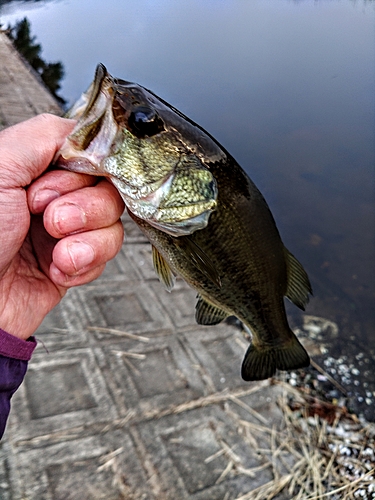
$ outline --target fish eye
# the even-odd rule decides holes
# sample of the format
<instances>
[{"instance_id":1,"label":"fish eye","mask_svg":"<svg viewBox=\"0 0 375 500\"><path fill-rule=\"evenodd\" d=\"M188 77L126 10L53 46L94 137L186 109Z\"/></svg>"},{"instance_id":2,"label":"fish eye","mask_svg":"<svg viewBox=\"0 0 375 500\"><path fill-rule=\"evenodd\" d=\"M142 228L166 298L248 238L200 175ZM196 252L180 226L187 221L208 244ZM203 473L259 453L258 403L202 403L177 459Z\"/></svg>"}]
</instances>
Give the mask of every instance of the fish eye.
<instances>
[{"instance_id":1,"label":"fish eye","mask_svg":"<svg viewBox=\"0 0 375 500\"><path fill-rule=\"evenodd\" d=\"M141 138L147 136L152 136L164 130L164 126L163 122L154 109L150 107L146 106L137 106L131 113L128 119L128 125L131 131L136 137Z\"/></svg>"}]
</instances>

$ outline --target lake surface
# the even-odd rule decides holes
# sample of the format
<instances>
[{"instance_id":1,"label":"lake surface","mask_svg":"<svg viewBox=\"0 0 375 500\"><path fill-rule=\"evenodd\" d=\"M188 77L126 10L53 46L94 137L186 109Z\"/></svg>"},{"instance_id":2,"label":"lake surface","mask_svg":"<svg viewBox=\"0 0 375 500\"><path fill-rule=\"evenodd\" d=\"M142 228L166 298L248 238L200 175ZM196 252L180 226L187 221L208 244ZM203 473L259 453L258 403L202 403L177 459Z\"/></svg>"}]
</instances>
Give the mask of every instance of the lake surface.
<instances>
[{"instance_id":1,"label":"lake surface","mask_svg":"<svg viewBox=\"0 0 375 500\"><path fill-rule=\"evenodd\" d=\"M340 334L332 343L332 354L350 358L363 350L375 360L375 250L374 93L375 72L374 39L374 3L370 1L330 0L313 1L269 0L127 0L87 1L62 0L46 2L0 2L0 19L4 26L27 16L47 61L62 61L67 72L60 94L72 103L92 80L96 64L100 61L117 77L136 82L152 90L204 127L230 151L258 186L268 201L286 245L304 265L311 278L315 294L307 310L308 314L324 317L338 324ZM300 321L295 307L287 307L296 325Z\"/></svg>"}]
</instances>

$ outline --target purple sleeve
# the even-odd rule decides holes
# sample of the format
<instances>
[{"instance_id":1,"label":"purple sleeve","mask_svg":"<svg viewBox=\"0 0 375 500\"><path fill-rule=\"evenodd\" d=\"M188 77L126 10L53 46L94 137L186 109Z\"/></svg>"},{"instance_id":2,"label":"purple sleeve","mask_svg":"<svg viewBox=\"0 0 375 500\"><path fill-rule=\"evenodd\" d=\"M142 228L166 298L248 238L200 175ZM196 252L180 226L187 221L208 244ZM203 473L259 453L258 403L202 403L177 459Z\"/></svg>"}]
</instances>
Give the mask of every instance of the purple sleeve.
<instances>
[{"instance_id":1,"label":"purple sleeve","mask_svg":"<svg viewBox=\"0 0 375 500\"><path fill-rule=\"evenodd\" d=\"M10 409L10 400L11 398L22 382L26 373L28 362L36 346L36 340L32 337L26 341L13 336L9 334L0 328L0 440L4 432L6 423Z\"/></svg>"}]
</instances>

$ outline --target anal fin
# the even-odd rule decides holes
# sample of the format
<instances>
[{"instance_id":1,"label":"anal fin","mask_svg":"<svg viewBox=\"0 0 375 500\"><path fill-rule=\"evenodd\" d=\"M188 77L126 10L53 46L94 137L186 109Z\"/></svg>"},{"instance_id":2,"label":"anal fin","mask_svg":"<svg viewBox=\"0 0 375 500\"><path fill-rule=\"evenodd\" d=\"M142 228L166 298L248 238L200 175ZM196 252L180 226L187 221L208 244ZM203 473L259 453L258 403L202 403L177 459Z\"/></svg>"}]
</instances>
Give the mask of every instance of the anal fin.
<instances>
[{"instance_id":1,"label":"anal fin","mask_svg":"<svg viewBox=\"0 0 375 500\"><path fill-rule=\"evenodd\" d=\"M225 311L207 302L200 296L198 296L198 301L196 305L196 309L195 318L198 324L203 325L215 325L219 323L225 319L229 315Z\"/></svg>"},{"instance_id":2,"label":"anal fin","mask_svg":"<svg viewBox=\"0 0 375 500\"><path fill-rule=\"evenodd\" d=\"M167 291L169 292L173 289L175 282L175 277L173 273L165 259L153 245L152 250L153 264L155 271L158 276L159 280L163 283Z\"/></svg>"}]
</instances>

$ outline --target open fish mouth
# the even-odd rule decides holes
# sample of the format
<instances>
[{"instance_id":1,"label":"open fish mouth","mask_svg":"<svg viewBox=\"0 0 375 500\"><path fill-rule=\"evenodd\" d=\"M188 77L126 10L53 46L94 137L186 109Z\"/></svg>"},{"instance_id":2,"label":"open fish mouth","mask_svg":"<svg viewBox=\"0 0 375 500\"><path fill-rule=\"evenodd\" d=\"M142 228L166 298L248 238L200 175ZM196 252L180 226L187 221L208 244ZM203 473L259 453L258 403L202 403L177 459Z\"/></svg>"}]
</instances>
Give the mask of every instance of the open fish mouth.
<instances>
[{"instance_id":1,"label":"open fish mouth","mask_svg":"<svg viewBox=\"0 0 375 500\"><path fill-rule=\"evenodd\" d=\"M67 113L66 117L77 120L76 126L56 156L55 163L59 166L76 172L107 177L119 191L129 211L157 228L174 236L188 235L207 226L209 218L217 203L217 186L216 181L209 169L209 163L222 157L223 153L213 141L200 130L186 122L178 112L141 86L112 77L100 63L96 70L94 81ZM178 131L178 121L191 128L191 140L186 141ZM203 154L209 151L206 159Z\"/></svg>"}]
</instances>

